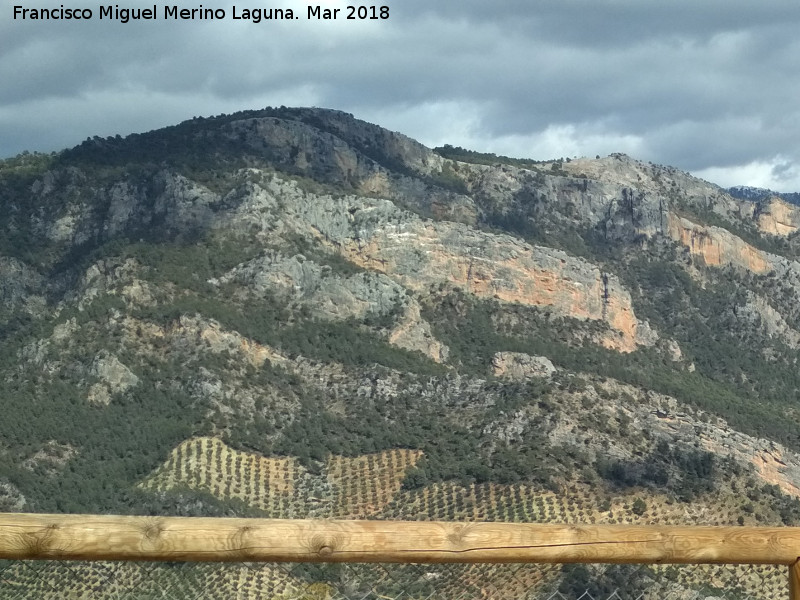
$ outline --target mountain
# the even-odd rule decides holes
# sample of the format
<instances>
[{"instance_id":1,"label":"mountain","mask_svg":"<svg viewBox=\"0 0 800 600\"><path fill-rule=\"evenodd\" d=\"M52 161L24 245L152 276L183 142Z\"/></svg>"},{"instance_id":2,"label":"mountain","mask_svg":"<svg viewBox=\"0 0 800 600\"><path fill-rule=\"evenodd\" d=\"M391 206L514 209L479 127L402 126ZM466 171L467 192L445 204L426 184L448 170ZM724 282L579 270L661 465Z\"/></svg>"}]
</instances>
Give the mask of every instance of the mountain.
<instances>
[{"instance_id":1,"label":"mountain","mask_svg":"<svg viewBox=\"0 0 800 600\"><path fill-rule=\"evenodd\" d=\"M788 202L794 204L800 204L800 193L796 192L788 193L780 193L769 189L749 186L733 186L726 190L733 198L755 201L759 201L766 198L773 197L779 197Z\"/></svg>"},{"instance_id":2,"label":"mountain","mask_svg":"<svg viewBox=\"0 0 800 600\"><path fill-rule=\"evenodd\" d=\"M776 196L750 201L675 169L616 154L603 158L543 161L513 159L447 146L435 150L339 111L280 107L195 119L159 131L88 141L53 155L24 154L0 163L0 452L0 510L201 515L733 524L800 523L800 301L800 208Z\"/></svg>"}]
</instances>

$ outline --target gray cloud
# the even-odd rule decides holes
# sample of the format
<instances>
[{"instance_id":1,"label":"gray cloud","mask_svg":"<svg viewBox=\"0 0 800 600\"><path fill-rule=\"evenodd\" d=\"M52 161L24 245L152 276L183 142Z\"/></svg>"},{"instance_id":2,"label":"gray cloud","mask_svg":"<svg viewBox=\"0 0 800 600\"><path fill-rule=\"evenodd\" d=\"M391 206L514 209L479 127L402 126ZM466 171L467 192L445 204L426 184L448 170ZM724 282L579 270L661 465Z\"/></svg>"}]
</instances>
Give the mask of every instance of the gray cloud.
<instances>
[{"instance_id":1,"label":"gray cloud","mask_svg":"<svg viewBox=\"0 0 800 600\"><path fill-rule=\"evenodd\" d=\"M28 149L50 150L77 143L88 136L142 131L201 114L214 114L273 104L309 104L339 108L398 130L429 144L454 143L502 153L570 155L634 150L641 158L696 171L747 175L756 172L784 185L794 184L800 159L800 110L794 101L800 94L800 45L795 34L800 24L800 6L794 1L709 0L705 2L634 0L508 0L488 3L483 0L387 0L392 14L387 22L244 22L38 23L12 21L8 5L0 13L0 157ZM304 9L305 5L285 0L274 5ZM206 6L231 6L231 1L207 1ZM57 5L64 1L37 0L39 6ZM324 6L344 6L341 0L328 0Z\"/></svg>"}]
</instances>

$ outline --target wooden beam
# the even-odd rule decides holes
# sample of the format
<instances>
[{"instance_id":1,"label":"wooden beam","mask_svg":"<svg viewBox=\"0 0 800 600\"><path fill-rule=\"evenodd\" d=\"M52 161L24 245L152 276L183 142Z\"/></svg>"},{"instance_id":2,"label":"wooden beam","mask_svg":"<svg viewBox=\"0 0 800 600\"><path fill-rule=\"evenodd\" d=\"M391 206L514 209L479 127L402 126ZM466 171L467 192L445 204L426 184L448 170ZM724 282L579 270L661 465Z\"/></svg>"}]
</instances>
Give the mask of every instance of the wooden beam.
<instances>
[{"instance_id":1,"label":"wooden beam","mask_svg":"<svg viewBox=\"0 0 800 600\"><path fill-rule=\"evenodd\" d=\"M789 566L790 599L791 600L800 600L800 561L797 561Z\"/></svg>"},{"instance_id":2,"label":"wooden beam","mask_svg":"<svg viewBox=\"0 0 800 600\"><path fill-rule=\"evenodd\" d=\"M300 520L101 516L88 515L0 514L0 558L21 559L129 560L173 561L260 561L478 563L536 562L667 563L794 564L800 555L800 528L782 528L598 525L555 525L551 524Z\"/></svg>"}]
</instances>

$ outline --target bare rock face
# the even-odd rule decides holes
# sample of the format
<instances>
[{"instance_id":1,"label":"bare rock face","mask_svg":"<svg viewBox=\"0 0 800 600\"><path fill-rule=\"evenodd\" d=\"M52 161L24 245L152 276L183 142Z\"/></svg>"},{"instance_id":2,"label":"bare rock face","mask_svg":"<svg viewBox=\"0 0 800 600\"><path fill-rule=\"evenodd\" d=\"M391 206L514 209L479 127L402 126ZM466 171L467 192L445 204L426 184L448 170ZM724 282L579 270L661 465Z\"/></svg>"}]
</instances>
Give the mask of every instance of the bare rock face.
<instances>
[{"instance_id":1,"label":"bare rock face","mask_svg":"<svg viewBox=\"0 0 800 600\"><path fill-rule=\"evenodd\" d=\"M338 184L346 184L350 180L362 178L377 170L374 161L356 151L352 146L335 135L308 125L300 120L289 120L273 117L264 117L240 120L230 124L230 137L242 140L250 147L268 155L278 165L295 168L315 178Z\"/></svg>"},{"instance_id":2,"label":"bare rock face","mask_svg":"<svg viewBox=\"0 0 800 600\"><path fill-rule=\"evenodd\" d=\"M446 363L449 353L449 348L434 337L429 323L423 319L420 313L420 307L416 300L411 299L406 306L403 314L396 326L390 331L388 339L391 344L410 351L419 351L438 363Z\"/></svg>"},{"instance_id":3,"label":"bare rock face","mask_svg":"<svg viewBox=\"0 0 800 600\"><path fill-rule=\"evenodd\" d=\"M735 200L717 187L681 172L620 156L546 163L470 164L446 159L410 139L333 111L257 111L258 118L229 117L138 142L116 142L120 166L138 151L174 144L178 152L120 169L120 180L98 177L91 160L81 160L83 171L64 160L29 187L39 205L4 222L0 234L29 232L46 242L41 255L24 252L0 261L0 336L18 324L2 321L17 310L51 306L55 317L20 333L21 350L1 377L13 391L32 381L43 395L61 377L96 405L121 404L158 380L159 390L182 390L214 431L271 452L305 443L307 400L336 418L364 414L363 407L399 407L401 418L423 408L446 423L485 432L479 449L541 441L543 451L566 449L583 472L563 470L563 478L586 478L598 457L620 458L639 466L664 441L691 452L706 450L754 468L761 478L800 498L800 459L789 432L785 447L737 432L720 419L689 406L713 406L724 414L740 399L773 401L767 386L748 385L764 374L798 362L788 348L800 348L800 264L796 260L800 210L776 198L756 203ZM366 335L447 364L449 348L432 334L440 325L452 348L469 357L440 369L402 368L396 354L340 363L287 335L273 349L233 329L258 295L283 302L288 325L345 322ZM12 450L21 467L38 475L63 474L72 455L85 449L66 445L46 424L43 436ZM39 492L27 489L30 473L0 484L0 509L20 509ZM503 334L516 343L551 334L559 369L547 357L504 351ZM714 370L714 357L700 351L703 322L736 336L719 346L726 369ZM690 384L708 379L734 388L730 406L692 395ZM457 319L475 312L500 334L485 349ZM681 394L682 401L613 380L613 375ZM619 358L587 347L590 343L627 353L646 346L657 350ZM308 496L331 496L334 485L318 477ZM706 288L683 290L681 268ZM565 372L578 358L591 374ZM554 452L547 469L568 465ZM427 310L442 315L442 323L426 322ZM162 260L147 250L168 244ZM197 286L199 273L213 273L214 279ZM651 358L658 359L651 374L640 367ZM697 360L697 376L680 379ZM645 313L660 325L658 332L641 318ZM750 430L772 435L772 428L754 426ZM36 272L58 274L54 283ZM220 256L208 256L221 239ZM389 428L400 421L387 411Z\"/></svg>"},{"instance_id":4,"label":"bare rock face","mask_svg":"<svg viewBox=\"0 0 800 600\"><path fill-rule=\"evenodd\" d=\"M777 443L747 435L732 429L723 420L705 418L700 420L700 414L692 414L673 400L661 395L660 409L645 412L641 408L636 411L637 426L644 428L657 437L690 444L699 444L701 448L718 456L731 458L740 463L753 465L762 481L768 484L779 486L784 493L800 498L800 455Z\"/></svg>"},{"instance_id":5,"label":"bare rock face","mask_svg":"<svg viewBox=\"0 0 800 600\"><path fill-rule=\"evenodd\" d=\"M720 267L732 267L758 275L773 277L795 290L800 290L800 262L756 248L724 228L713 226L703 226L670 212L668 232L669 237L685 247L693 257L698 258L704 266L715 268ZM753 300L745 308L745 316L757 313L765 319L764 325L768 334L773 335L780 332L788 333L788 325L782 324L783 317L766 304L765 300ZM793 343L793 335L789 333L789 343Z\"/></svg>"},{"instance_id":6,"label":"bare rock face","mask_svg":"<svg viewBox=\"0 0 800 600\"><path fill-rule=\"evenodd\" d=\"M559 398L562 410L551 421L548 435L556 445L574 445L603 456L626 459L632 459L650 450L660 440L668 441L671 446L707 451L719 458L728 458L744 466L752 466L763 483L779 486L784 493L800 498L800 454L780 444L743 433L732 428L722 419L687 406L666 395L624 384L613 379L595 378L587 387L573 396L565 395ZM505 426L521 419L519 413L506 418ZM595 428L585 428L586 423L595 423ZM602 428L597 428L597 423L605 423Z\"/></svg>"},{"instance_id":7,"label":"bare rock face","mask_svg":"<svg viewBox=\"0 0 800 600\"><path fill-rule=\"evenodd\" d=\"M139 383L139 378L113 355L104 355L96 358L90 370L91 375L97 377L100 381L92 385L89 390L88 399L90 403L100 405L108 405L111 401L113 395L123 393Z\"/></svg>"},{"instance_id":8,"label":"bare rock face","mask_svg":"<svg viewBox=\"0 0 800 600\"><path fill-rule=\"evenodd\" d=\"M748 291L747 294L748 298L747 303L736 308L736 315L739 319L747 321L760 328L770 337L778 339L792 348L800 347L800 333L789 325L781 314L771 306L765 298Z\"/></svg>"},{"instance_id":9,"label":"bare rock face","mask_svg":"<svg viewBox=\"0 0 800 600\"><path fill-rule=\"evenodd\" d=\"M126 181L122 181L115 184L105 192L104 199L108 204L108 210L102 225L103 232L106 237L111 237L123 233L132 224L145 222L151 217L144 208L148 205L144 192Z\"/></svg>"},{"instance_id":10,"label":"bare rock face","mask_svg":"<svg viewBox=\"0 0 800 600\"><path fill-rule=\"evenodd\" d=\"M678 343L674 340L668 340L665 344L667 354L673 362L680 362L683 358L683 353Z\"/></svg>"},{"instance_id":11,"label":"bare rock face","mask_svg":"<svg viewBox=\"0 0 800 600\"><path fill-rule=\"evenodd\" d=\"M771 235L781 237L786 237L798 231L800 227L800 207L789 203L778 197L771 197L758 204L756 215L757 224L760 232Z\"/></svg>"},{"instance_id":12,"label":"bare rock face","mask_svg":"<svg viewBox=\"0 0 800 600\"><path fill-rule=\"evenodd\" d=\"M386 157L389 161L400 164L417 172L429 174L438 170L446 160L418 142L400 133L390 131L356 118L346 112L309 108L298 111L302 115L308 115L325 123L325 129L338 138L357 148L370 148L370 154L379 157Z\"/></svg>"},{"instance_id":13,"label":"bare rock face","mask_svg":"<svg viewBox=\"0 0 800 600\"><path fill-rule=\"evenodd\" d=\"M165 171L161 173L159 184L164 188L155 201L154 214L162 216L171 230L178 232L183 232L194 229L203 230L208 230L216 219L215 205L221 200L218 194L195 182L175 173Z\"/></svg>"},{"instance_id":14,"label":"bare rock face","mask_svg":"<svg viewBox=\"0 0 800 600\"><path fill-rule=\"evenodd\" d=\"M522 169L481 166L473 168L473 189L495 205L508 206L520 201L536 206L539 213L600 229L610 243L637 242L663 236L685 246L694 257L701 258L706 266L732 266L760 274L768 273L784 260L757 249L723 227L703 225L685 217L679 210L682 205L754 231L786 237L800 228L800 209L777 198L771 198L758 205L752 202L735 199L718 187L670 167L663 167L635 160L622 154L614 154L608 157L544 163L537 174Z\"/></svg>"},{"instance_id":15,"label":"bare rock face","mask_svg":"<svg viewBox=\"0 0 800 600\"><path fill-rule=\"evenodd\" d=\"M204 319L198 315L181 317L172 327L164 328L131 319L126 320L125 327L131 336L135 335L155 340L166 340L173 348L196 347L215 354L230 353L242 361L256 367L263 365L266 361L283 365L287 359L273 348L263 345L243 336L237 332L225 329L217 322L211 319Z\"/></svg>"},{"instance_id":16,"label":"bare rock face","mask_svg":"<svg viewBox=\"0 0 800 600\"><path fill-rule=\"evenodd\" d=\"M426 292L432 285L445 284L458 287L478 296L546 308L558 315L605 323L610 329L601 341L604 346L627 353L653 339L652 335L638 335L639 323L632 308L630 295L614 274L606 273L587 261L550 248L530 245L514 237L477 230L462 223L430 221L398 208L391 201L351 196L337 198L306 194L290 182L273 178L261 185L254 186L249 195L251 200L241 204L230 218L230 224L269 222L271 234L313 236L325 247L370 272L382 273L387 279L412 292ZM299 266L297 258L276 257L263 261L249 270L241 269L242 276L286 290L298 288L309 291L312 298L322 293L326 274L313 265ZM355 279L346 283L327 276L333 287L347 286L353 293Z\"/></svg>"},{"instance_id":17,"label":"bare rock face","mask_svg":"<svg viewBox=\"0 0 800 600\"><path fill-rule=\"evenodd\" d=\"M532 356L524 353L510 352L499 352L494 355L492 365L492 372L494 376L517 381L523 381L529 378L545 378L549 377L556 372L556 368L548 358L541 356Z\"/></svg>"},{"instance_id":18,"label":"bare rock face","mask_svg":"<svg viewBox=\"0 0 800 600\"><path fill-rule=\"evenodd\" d=\"M297 119L265 117L234 121L227 126L226 137L245 144L260 155L266 155L276 165L319 181L348 188L363 194L375 194L397 201L410 204L442 217L474 223L476 215L475 203L467 196L430 185L415 175L426 178L441 173L444 165L450 162L419 143L399 133L391 132L354 118L346 113L313 109L302 109L296 112ZM399 173L390 167L400 167Z\"/></svg>"},{"instance_id":19,"label":"bare rock face","mask_svg":"<svg viewBox=\"0 0 800 600\"><path fill-rule=\"evenodd\" d=\"M366 271L346 276L336 273L328 265L321 265L301 255L287 257L273 252L238 266L221 278L220 282L235 281L248 287L258 293L276 293L289 301L306 306L317 316L330 320L362 319L368 316L382 317L396 313L403 315L388 334L388 341L395 346L412 351L418 351L438 362L446 362L448 347L434 338L429 324L421 317L419 303L407 294L406 289L384 274L373 271Z\"/></svg>"},{"instance_id":20,"label":"bare rock face","mask_svg":"<svg viewBox=\"0 0 800 600\"><path fill-rule=\"evenodd\" d=\"M21 309L27 312L38 312L44 308L45 301L44 296L46 285L44 278L32 268L17 259L0 256L0 308L4 307Z\"/></svg>"},{"instance_id":21,"label":"bare rock face","mask_svg":"<svg viewBox=\"0 0 800 600\"><path fill-rule=\"evenodd\" d=\"M688 248L692 255L701 258L706 266L716 267L730 265L748 270L757 274L763 274L771 271L773 259L770 255L748 244L727 230L719 227L698 225L689 220L670 213L668 233L671 238Z\"/></svg>"},{"instance_id":22,"label":"bare rock face","mask_svg":"<svg viewBox=\"0 0 800 600\"><path fill-rule=\"evenodd\" d=\"M0 512L21 512L26 505L26 498L17 487L6 480L0 478Z\"/></svg>"},{"instance_id":23,"label":"bare rock face","mask_svg":"<svg viewBox=\"0 0 800 600\"><path fill-rule=\"evenodd\" d=\"M470 174L466 177L471 192L502 212L506 208L520 203L527 207L534 207L537 214L590 227L600 227L610 242L629 241L666 234L668 217L676 198L715 213L728 220L753 219L754 204L735 200L718 187L677 170L635 160L623 154L613 154L605 158L558 161L538 165L536 171L506 166L471 165L464 167Z\"/></svg>"},{"instance_id":24,"label":"bare rock face","mask_svg":"<svg viewBox=\"0 0 800 600\"><path fill-rule=\"evenodd\" d=\"M735 199L717 186L674 168L657 165L634 159L624 154L616 153L607 157L595 159L580 159L559 163L560 169L574 176L585 177L590 181L587 187L593 182L600 184L604 196L596 199L608 207L610 202L614 203L618 210L629 213L637 230L646 234L662 233L666 227L664 220L667 211L673 208L674 198L678 195L682 202L710 211L728 220L734 221L753 220L755 208L753 203ZM617 211L611 207L607 214L612 215Z\"/></svg>"},{"instance_id":25,"label":"bare rock face","mask_svg":"<svg viewBox=\"0 0 800 600\"><path fill-rule=\"evenodd\" d=\"M248 287L258 293L274 293L286 299L306 305L321 317L336 320L341 320L353 317L362 318L369 314L384 315L406 302L406 290L384 275L369 271L344 276L332 271L331 267L319 264L299 254L290 257L277 253L269 253L264 256L238 266L221 278L221 282L235 281Z\"/></svg>"},{"instance_id":26,"label":"bare rock face","mask_svg":"<svg viewBox=\"0 0 800 600\"><path fill-rule=\"evenodd\" d=\"M405 223L361 230L361 237L344 241L341 246L344 255L350 260L365 267L383 272L409 289L422 291L433 284L444 283L459 287L478 296L552 309L556 314L582 319L606 322L612 331L603 339L604 346L625 352L632 351L636 346L638 322L634 314L629 294L614 275L601 272L596 266L557 250L529 245L509 236L490 234L473 230L459 224L427 222L411 219Z\"/></svg>"},{"instance_id":27,"label":"bare rock face","mask_svg":"<svg viewBox=\"0 0 800 600\"><path fill-rule=\"evenodd\" d=\"M95 299L107 294L118 295L126 300L131 305L140 306L153 305L156 294L149 284L143 280L140 266L134 259L104 259L88 267L76 287L67 297L67 301L76 301L79 308L83 309Z\"/></svg>"}]
</instances>

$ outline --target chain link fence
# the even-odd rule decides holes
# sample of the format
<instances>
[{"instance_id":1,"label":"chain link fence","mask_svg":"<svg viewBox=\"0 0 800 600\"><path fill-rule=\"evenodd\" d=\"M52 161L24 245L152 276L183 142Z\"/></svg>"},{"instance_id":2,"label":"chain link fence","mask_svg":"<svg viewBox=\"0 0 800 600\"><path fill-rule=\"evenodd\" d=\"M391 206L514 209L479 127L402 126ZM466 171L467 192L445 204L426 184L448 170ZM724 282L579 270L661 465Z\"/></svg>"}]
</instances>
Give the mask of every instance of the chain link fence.
<instances>
[{"instance_id":1,"label":"chain link fence","mask_svg":"<svg viewBox=\"0 0 800 600\"><path fill-rule=\"evenodd\" d=\"M767 565L619 565L597 564L352 564L326 563L195 563L3 560L0 564L0 600L273 600L534 600L744 600L789 599L787 567Z\"/></svg>"}]
</instances>

